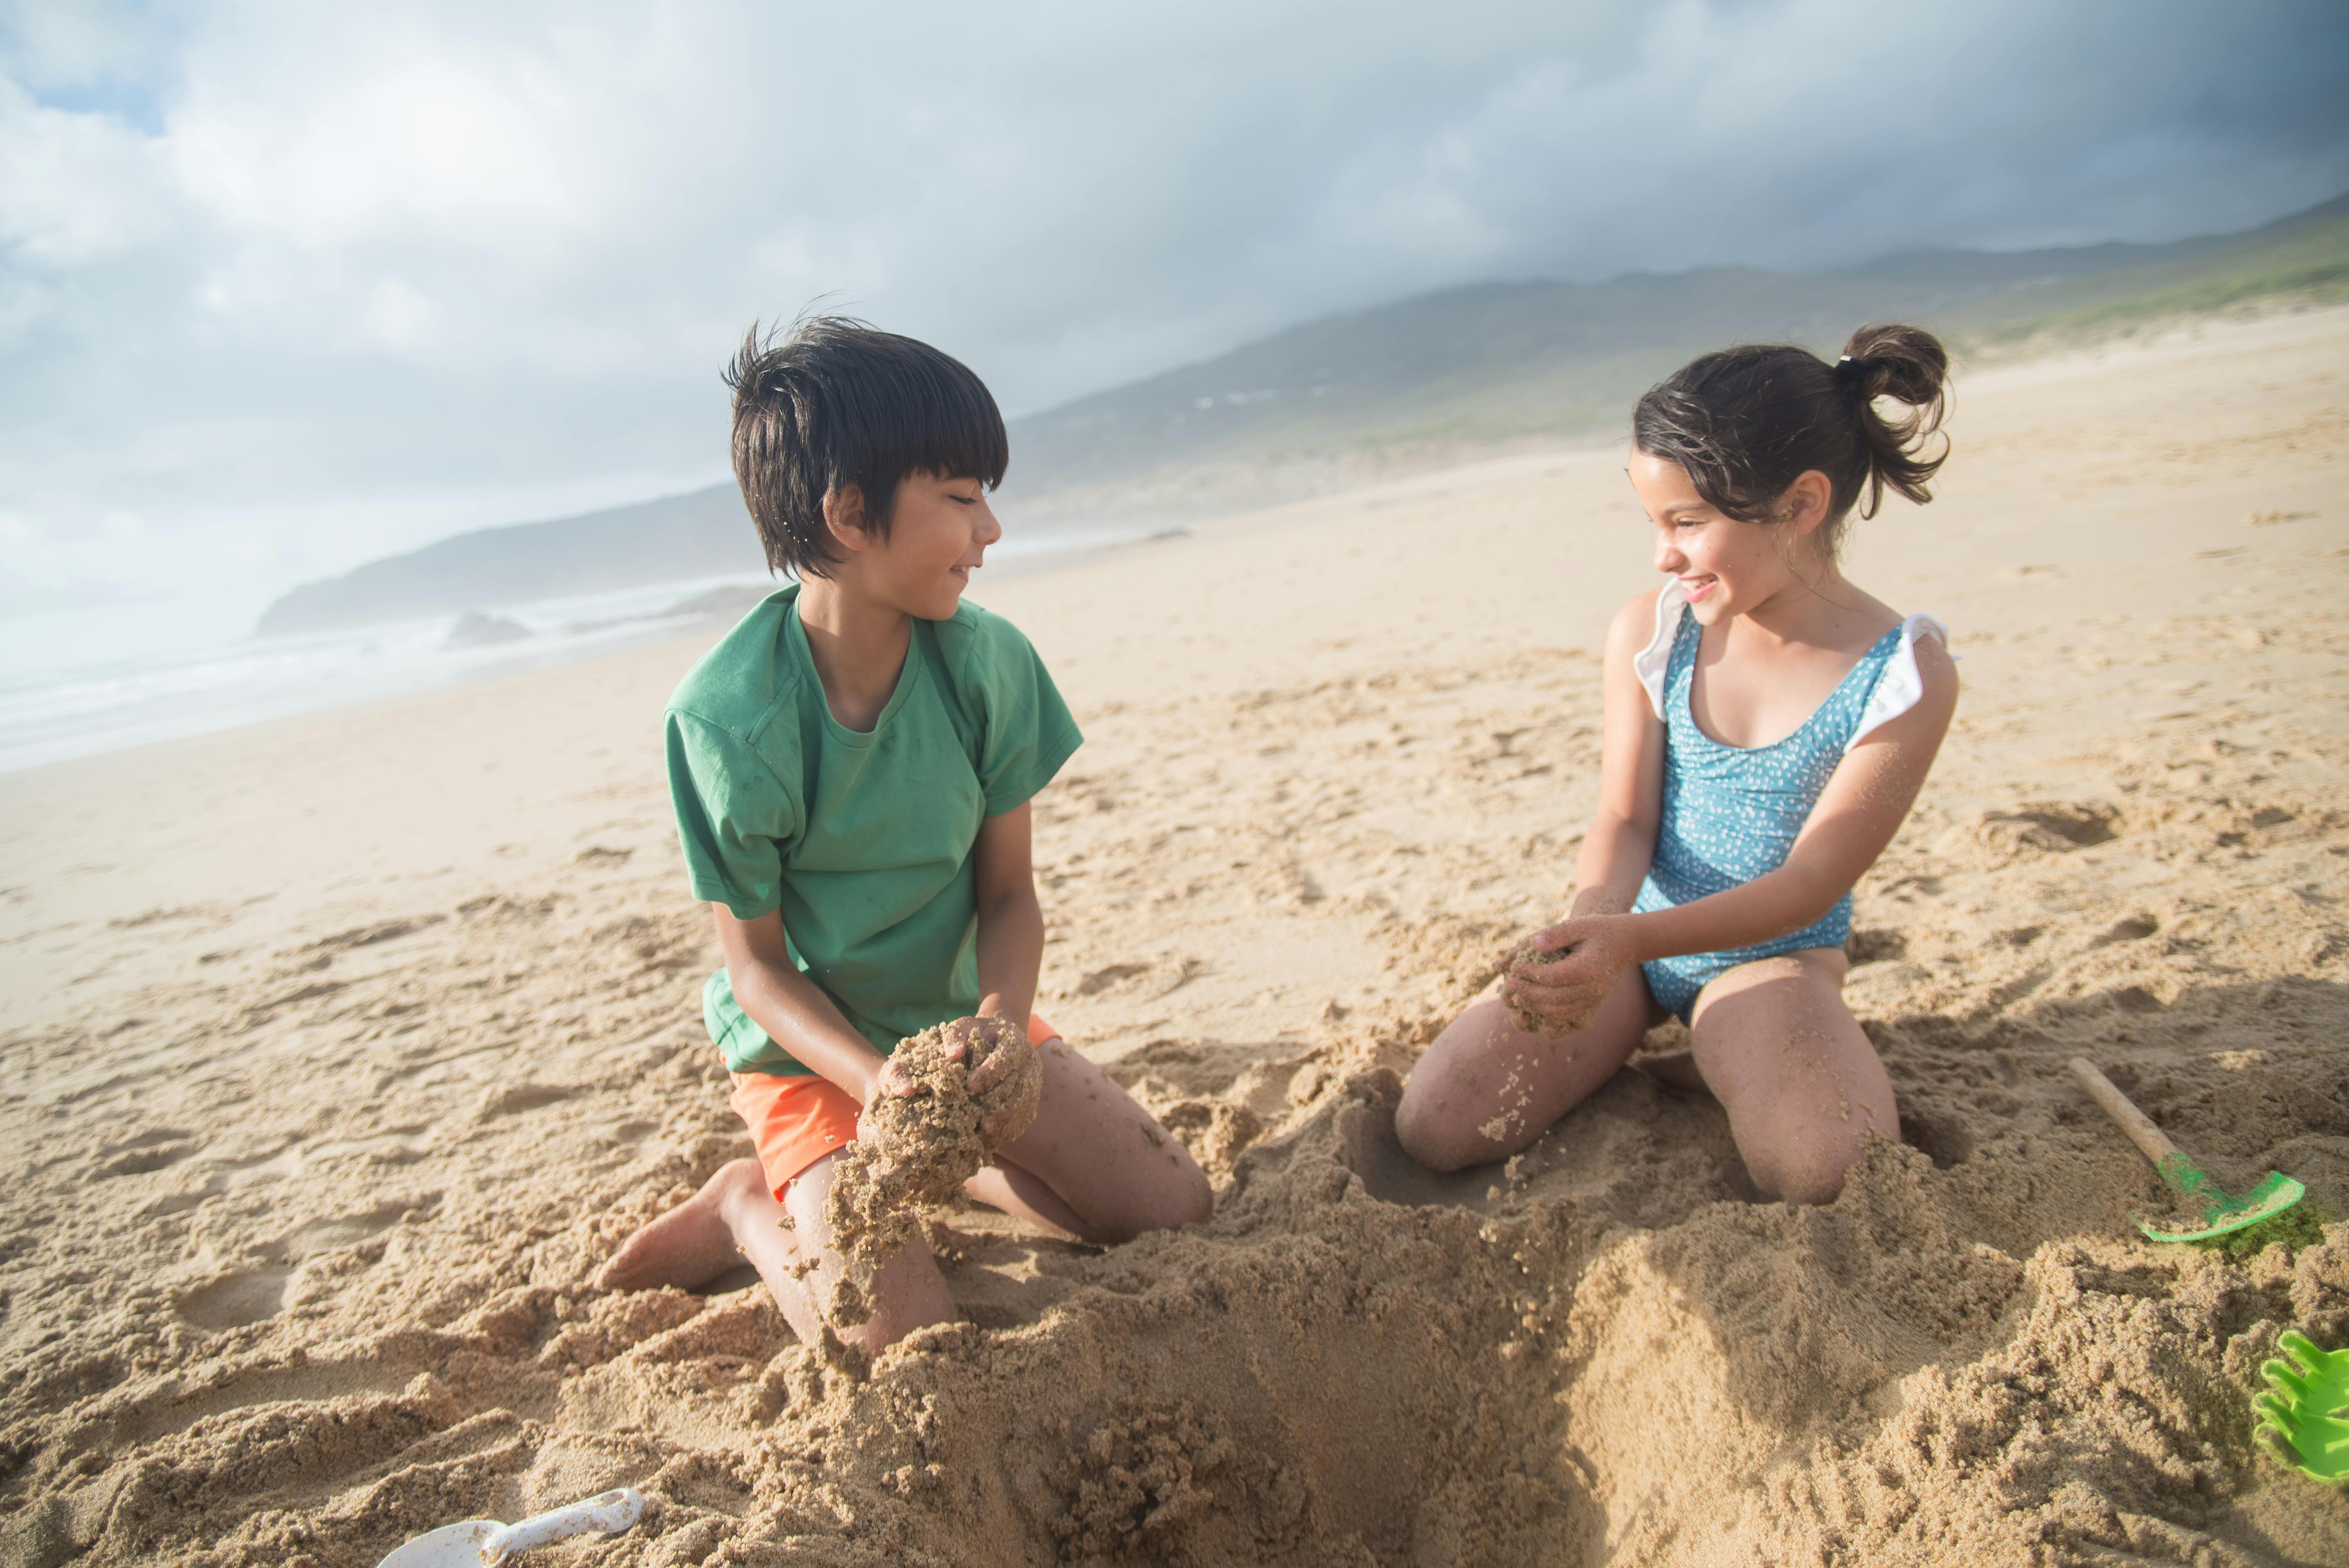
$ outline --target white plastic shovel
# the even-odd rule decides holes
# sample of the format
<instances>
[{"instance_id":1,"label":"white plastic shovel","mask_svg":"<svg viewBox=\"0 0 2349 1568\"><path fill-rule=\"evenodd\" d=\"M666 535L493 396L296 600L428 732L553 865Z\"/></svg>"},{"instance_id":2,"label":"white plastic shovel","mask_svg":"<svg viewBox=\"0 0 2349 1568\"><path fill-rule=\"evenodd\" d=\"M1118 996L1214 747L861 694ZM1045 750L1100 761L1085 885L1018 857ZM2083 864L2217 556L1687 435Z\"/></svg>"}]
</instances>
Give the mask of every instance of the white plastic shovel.
<instances>
[{"instance_id":1,"label":"white plastic shovel","mask_svg":"<svg viewBox=\"0 0 2349 1568\"><path fill-rule=\"evenodd\" d=\"M510 1526L489 1519L470 1521L440 1528L407 1542L384 1559L380 1568L492 1568L515 1553L594 1531L614 1535L633 1526L643 1511L644 1498L633 1489L618 1488L558 1510L534 1516Z\"/></svg>"}]
</instances>

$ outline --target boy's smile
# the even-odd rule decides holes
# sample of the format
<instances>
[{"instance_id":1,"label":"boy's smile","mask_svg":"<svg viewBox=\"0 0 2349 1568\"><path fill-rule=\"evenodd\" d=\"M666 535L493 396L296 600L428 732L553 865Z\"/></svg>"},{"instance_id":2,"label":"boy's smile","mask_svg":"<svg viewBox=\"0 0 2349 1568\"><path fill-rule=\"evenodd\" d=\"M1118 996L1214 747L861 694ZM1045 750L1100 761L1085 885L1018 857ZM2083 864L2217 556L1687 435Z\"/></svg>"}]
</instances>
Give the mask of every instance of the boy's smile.
<instances>
[{"instance_id":1,"label":"boy's smile","mask_svg":"<svg viewBox=\"0 0 2349 1568\"><path fill-rule=\"evenodd\" d=\"M922 619L943 620L952 616L976 569L983 564L986 547L999 540L1003 531L988 503L983 484L975 478L912 473L898 484L886 540L874 537L855 563L869 593L904 613Z\"/></svg>"}]
</instances>

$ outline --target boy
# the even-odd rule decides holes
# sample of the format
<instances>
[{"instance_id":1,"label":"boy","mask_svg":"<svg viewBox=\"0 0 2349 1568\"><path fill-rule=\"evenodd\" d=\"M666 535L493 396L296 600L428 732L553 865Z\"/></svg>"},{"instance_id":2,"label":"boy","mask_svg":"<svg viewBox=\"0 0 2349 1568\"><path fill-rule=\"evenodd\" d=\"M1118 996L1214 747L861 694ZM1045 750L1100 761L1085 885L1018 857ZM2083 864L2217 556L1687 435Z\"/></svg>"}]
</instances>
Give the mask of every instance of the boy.
<instances>
[{"instance_id":1,"label":"boy","mask_svg":"<svg viewBox=\"0 0 2349 1568\"><path fill-rule=\"evenodd\" d=\"M926 345L836 317L815 317L764 340L754 327L725 377L734 393L733 467L771 567L798 579L756 609L688 674L666 712L670 786L694 895L711 903L726 965L704 986L705 1016L756 1149L624 1243L598 1277L614 1290L701 1284L747 1257L803 1342L815 1344L840 1261L823 1215L837 1149L859 1137L861 1109L876 1094L906 1094L888 1058L902 1037L967 1016L1026 1019L1044 1070L1037 1119L965 1188L979 1201L1101 1243L1205 1218L1212 1194L1189 1153L1111 1080L1030 1015L1045 934L1030 869L1030 801L1081 739L1034 649L1010 624L960 600L987 548L1002 535L985 498L1008 466L1008 437L993 397L969 369ZM957 1313L926 1249L917 1239L883 1264L874 1315L839 1336L869 1352Z\"/></svg>"}]
</instances>

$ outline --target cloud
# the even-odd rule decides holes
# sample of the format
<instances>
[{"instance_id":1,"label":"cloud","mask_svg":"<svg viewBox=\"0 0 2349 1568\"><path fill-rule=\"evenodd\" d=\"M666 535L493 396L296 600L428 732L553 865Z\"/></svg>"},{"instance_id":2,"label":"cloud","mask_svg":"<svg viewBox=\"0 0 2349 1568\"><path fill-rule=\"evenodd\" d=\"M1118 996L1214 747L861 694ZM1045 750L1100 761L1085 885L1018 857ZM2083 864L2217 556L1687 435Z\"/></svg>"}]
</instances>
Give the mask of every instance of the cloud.
<instances>
[{"instance_id":1,"label":"cloud","mask_svg":"<svg viewBox=\"0 0 2349 1568\"><path fill-rule=\"evenodd\" d=\"M2179 235L2257 222L2349 186L2348 16L2332 4L2001 0L1907 9L1847 0L1423 5L1215 1L1122 6L510 4L107 5L35 0L0 38L0 480L24 579L151 585L310 576L459 529L630 499L722 477L724 405L715 369L748 322L826 296L968 359L1013 409L1040 407L1309 317L1481 276L1602 276L1726 262L1822 267L1924 244L2012 246Z\"/></svg>"}]
</instances>

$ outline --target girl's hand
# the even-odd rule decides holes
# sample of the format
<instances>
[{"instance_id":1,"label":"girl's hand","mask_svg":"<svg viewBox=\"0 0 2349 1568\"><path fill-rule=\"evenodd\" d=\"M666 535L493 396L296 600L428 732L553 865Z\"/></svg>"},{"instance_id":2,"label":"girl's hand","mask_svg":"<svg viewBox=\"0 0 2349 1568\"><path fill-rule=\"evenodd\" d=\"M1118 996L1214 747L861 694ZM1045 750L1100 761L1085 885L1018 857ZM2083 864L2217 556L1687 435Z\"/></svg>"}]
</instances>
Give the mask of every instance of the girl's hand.
<instances>
[{"instance_id":1,"label":"girl's hand","mask_svg":"<svg viewBox=\"0 0 2349 1568\"><path fill-rule=\"evenodd\" d=\"M1639 960L1629 941L1626 915L1602 914L1570 918L1535 934L1505 967L1502 997L1523 1026L1552 1037L1586 1026L1622 974Z\"/></svg>"}]
</instances>

